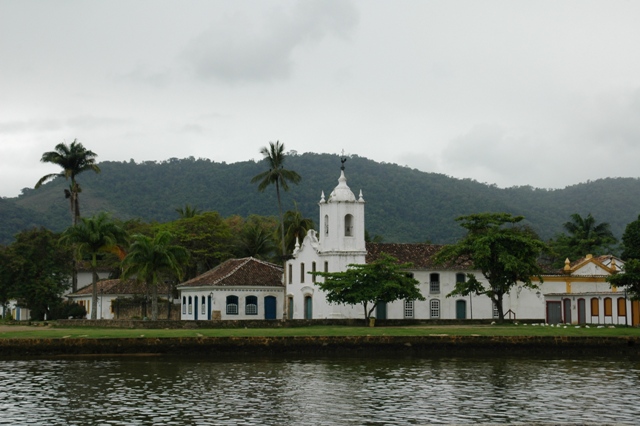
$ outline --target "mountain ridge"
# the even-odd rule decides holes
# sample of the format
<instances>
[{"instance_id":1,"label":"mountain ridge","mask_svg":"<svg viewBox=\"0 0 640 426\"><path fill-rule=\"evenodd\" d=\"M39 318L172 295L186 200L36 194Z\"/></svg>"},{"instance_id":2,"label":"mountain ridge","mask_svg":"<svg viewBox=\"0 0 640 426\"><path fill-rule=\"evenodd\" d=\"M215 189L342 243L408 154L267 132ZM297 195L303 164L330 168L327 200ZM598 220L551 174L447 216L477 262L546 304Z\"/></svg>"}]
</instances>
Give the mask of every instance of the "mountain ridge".
<instances>
[{"instance_id":1,"label":"mountain ridge","mask_svg":"<svg viewBox=\"0 0 640 426\"><path fill-rule=\"evenodd\" d=\"M640 180L636 178L605 178L569 186L562 189L546 189L521 186L503 188L469 179L461 179L351 155L346 164L347 183L356 195L362 190L366 205L366 224L369 234L382 236L386 242L415 242L452 243L465 232L455 221L456 217L472 213L501 211L525 216L527 223L545 240L562 231L562 225L572 213L592 214L598 222L609 222L615 235L620 238L626 224L636 219L640 210ZM256 185L250 183L251 178L264 170L266 163L250 160L230 164L190 157L182 159L173 158L163 161L128 162L106 161L99 163L103 173L83 173L77 177L81 186L80 203L82 216L87 216L103 210L122 220L138 218L145 221L165 222L177 218L176 208L189 204L203 211L218 211L222 216L255 214L269 216L277 216L275 189L258 192ZM43 226L56 231L64 230L71 223L68 202L62 193L67 184L63 179L57 179L37 189L25 189L17 198L0 198L0 242L7 244L19 230L35 226ZM283 209L294 209L294 200L304 216L318 222L318 203L323 190L327 196L336 185L340 172L340 159L337 155L293 152L286 159L285 168L297 171L302 177L302 182L283 194Z\"/></svg>"}]
</instances>

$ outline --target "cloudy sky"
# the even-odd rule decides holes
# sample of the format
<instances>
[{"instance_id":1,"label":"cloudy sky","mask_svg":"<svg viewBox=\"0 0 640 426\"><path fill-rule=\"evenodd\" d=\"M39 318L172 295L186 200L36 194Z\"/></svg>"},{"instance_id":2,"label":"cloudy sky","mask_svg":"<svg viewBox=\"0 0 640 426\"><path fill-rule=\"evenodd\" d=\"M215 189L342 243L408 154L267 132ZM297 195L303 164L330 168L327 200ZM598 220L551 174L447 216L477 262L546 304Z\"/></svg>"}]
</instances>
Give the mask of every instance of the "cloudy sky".
<instances>
[{"instance_id":1,"label":"cloudy sky","mask_svg":"<svg viewBox=\"0 0 640 426\"><path fill-rule=\"evenodd\" d=\"M44 1L0 0L0 196L14 197L56 167L38 162L43 152L76 138L103 160L161 160L194 156L229 163L260 158L259 148L277 139L296 152L347 153L462 178L470 178L504 187L519 185L556 188L605 177L640 177L640 1L544 1L404 1L176 0Z\"/></svg>"}]
</instances>

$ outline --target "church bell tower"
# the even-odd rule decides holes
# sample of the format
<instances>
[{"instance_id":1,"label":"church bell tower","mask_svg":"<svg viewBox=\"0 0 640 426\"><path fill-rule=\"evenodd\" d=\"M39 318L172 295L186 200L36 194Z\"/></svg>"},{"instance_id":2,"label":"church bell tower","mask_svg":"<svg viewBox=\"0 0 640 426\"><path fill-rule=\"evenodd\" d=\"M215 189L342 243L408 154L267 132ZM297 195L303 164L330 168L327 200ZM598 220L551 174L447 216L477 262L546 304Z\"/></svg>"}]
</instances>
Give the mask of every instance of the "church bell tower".
<instances>
[{"instance_id":1,"label":"church bell tower","mask_svg":"<svg viewBox=\"0 0 640 426\"><path fill-rule=\"evenodd\" d=\"M345 163L347 158L343 156L340 176L338 180L338 184L326 199L323 191L319 205L320 221L319 238L324 255L341 253L354 255L358 258L363 255L360 263L364 263L364 255L366 255L365 238L364 201L361 190L358 199L347 185L347 180L345 176Z\"/></svg>"}]
</instances>

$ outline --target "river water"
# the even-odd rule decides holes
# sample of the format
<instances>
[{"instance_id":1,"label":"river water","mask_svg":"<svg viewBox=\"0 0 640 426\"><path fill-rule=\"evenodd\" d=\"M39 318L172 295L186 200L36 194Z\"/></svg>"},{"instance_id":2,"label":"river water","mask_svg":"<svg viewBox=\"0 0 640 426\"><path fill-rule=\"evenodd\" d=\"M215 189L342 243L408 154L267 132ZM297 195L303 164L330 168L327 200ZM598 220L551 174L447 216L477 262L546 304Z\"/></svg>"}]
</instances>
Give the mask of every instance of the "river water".
<instances>
[{"instance_id":1,"label":"river water","mask_svg":"<svg viewBox=\"0 0 640 426\"><path fill-rule=\"evenodd\" d=\"M370 425L509 423L640 424L640 361L633 359L590 358L572 359L517 357L480 358L476 357L394 357L388 356L348 357L255 357L208 359L197 357L88 357L53 359L0 360L0 424L75 425Z\"/></svg>"}]
</instances>

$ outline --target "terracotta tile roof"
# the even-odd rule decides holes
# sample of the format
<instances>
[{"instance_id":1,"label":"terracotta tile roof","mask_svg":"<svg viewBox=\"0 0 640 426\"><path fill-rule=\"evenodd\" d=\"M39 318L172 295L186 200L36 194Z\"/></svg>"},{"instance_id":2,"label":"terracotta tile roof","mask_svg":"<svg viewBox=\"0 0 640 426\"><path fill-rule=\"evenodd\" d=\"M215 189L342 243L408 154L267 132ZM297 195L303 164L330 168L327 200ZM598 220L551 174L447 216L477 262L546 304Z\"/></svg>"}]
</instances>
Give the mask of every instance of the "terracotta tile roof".
<instances>
[{"instance_id":1,"label":"terracotta tile roof","mask_svg":"<svg viewBox=\"0 0 640 426\"><path fill-rule=\"evenodd\" d=\"M97 282L97 290L98 294L109 295L119 295L142 294L146 293L146 288L145 284L136 281L132 279L127 280L115 279L109 279L107 280L102 280ZM92 284L88 284L88 285L80 289L76 292L67 296L84 296L92 294ZM168 289L166 284L163 283L158 286L158 293L163 294L167 293Z\"/></svg>"},{"instance_id":2,"label":"terracotta tile roof","mask_svg":"<svg viewBox=\"0 0 640 426\"><path fill-rule=\"evenodd\" d=\"M278 265L256 259L252 257L238 259L232 259L228 260L214 268L190 280L180 284L177 288L204 286L258 286L263 287L283 286L282 280L283 272L283 268Z\"/></svg>"},{"instance_id":3,"label":"terracotta tile roof","mask_svg":"<svg viewBox=\"0 0 640 426\"><path fill-rule=\"evenodd\" d=\"M368 263L372 262L379 258L383 252L397 258L401 263L411 262L414 269L445 270L468 270L472 269L472 263L468 260L460 261L450 264L436 265L433 258L438 251L445 246L439 245L419 243L408 244L388 243L366 243L367 254L366 261Z\"/></svg>"}]
</instances>

